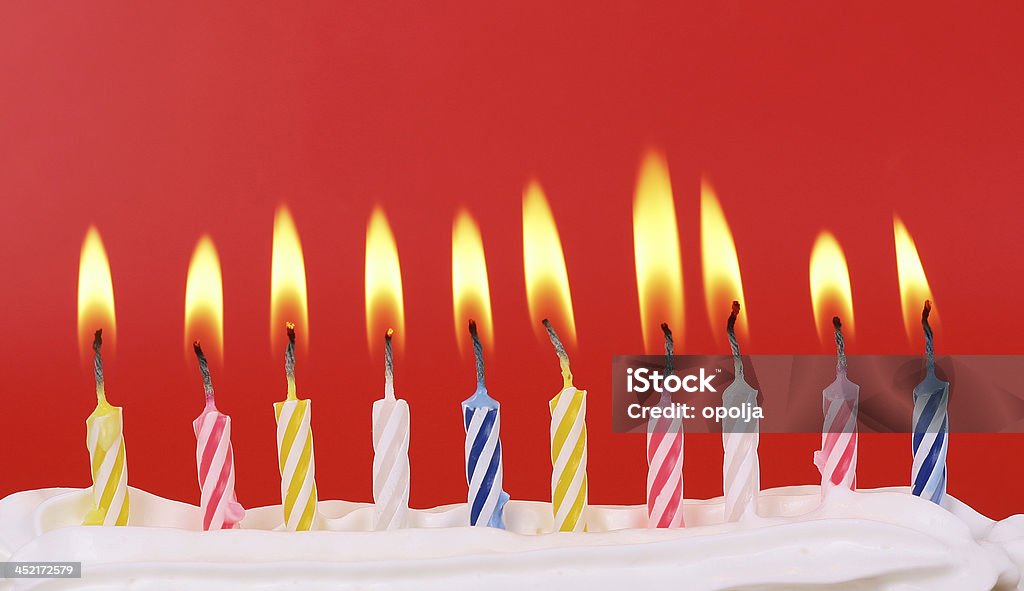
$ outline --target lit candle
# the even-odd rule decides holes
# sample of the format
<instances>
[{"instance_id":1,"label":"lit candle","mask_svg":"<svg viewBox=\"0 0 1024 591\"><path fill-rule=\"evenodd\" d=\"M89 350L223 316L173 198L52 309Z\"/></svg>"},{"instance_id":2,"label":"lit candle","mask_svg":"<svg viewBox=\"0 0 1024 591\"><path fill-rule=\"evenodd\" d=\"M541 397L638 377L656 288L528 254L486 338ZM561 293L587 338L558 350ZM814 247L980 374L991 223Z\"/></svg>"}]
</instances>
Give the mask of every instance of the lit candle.
<instances>
[{"instance_id":1,"label":"lit candle","mask_svg":"<svg viewBox=\"0 0 1024 591\"><path fill-rule=\"evenodd\" d=\"M105 396L104 378L101 353L102 339L102 328L95 331L93 344L94 356L94 371L97 400L97 405L87 420L87 442L91 463L93 505L83 521L83 525L127 525L129 516L129 495L127 485L127 463L123 432L122 408L110 405Z\"/></svg>"},{"instance_id":2,"label":"lit candle","mask_svg":"<svg viewBox=\"0 0 1024 591\"><path fill-rule=\"evenodd\" d=\"M947 411L949 392L949 383L938 378L935 373L935 363L933 333L928 320L932 304L926 299L922 313L922 325L925 337L927 374L923 381L915 387L913 392L914 404L913 423L913 458L911 484L913 494L940 504L944 498L946 490L946 460L948 444L948 418Z\"/></svg>"},{"instance_id":3,"label":"lit candle","mask_svg":"<svg viewBox=\"0 0 1024 591\"><path fill-rule=\"evenodd\" d=\"M410 466L408 454L410 438L410 413L407 401L396 399L394 389L392 339L393 330L389 328L385 335L385 387L384 398L373 403L372 412L372 422L374 457L373 464L373 494L375 506L375 529L386 530L406 527L410 489Z\"/></svg>"},{"instance_id":4,"label":"lit candle","mask_svg":"<svg viewBox=\"0 0 1024 591\"><path fill-rule=\"evenodd\" d=\"M756 417L746 421L727 417L723 422L723 446L724 450L723 479L725 521L737 521L746 513L756 515L757 496L759 492L759 460L758 455L759 433L759 421ZM757 391L746 382L738 343L735 333L735 326L740 307L738 302L734 301L727 325L727 332L733 358L735 378L722 394L723 406L727 408L741 408L745 405L753 409L757 404Z\"/></svg>"},{"instance_id":5,"label":"lit candle","mask_svg":"<svg viewBox=\"0 0 1024 591\"><path fill-rule=\"evenodd\" d=\"M203 382L205 397L205 407L193 424L197 440L196 457L198 477L201 491L200 503L203 530L232 529L244 516L244 509L237 501L235 490L235 473L231 440L231 418L217 410L211 376L207 360L197 340L193 345Z\"/></svg>"},{"instance_id":6,"label":"lit candle","mask_svg":"<svg viewBox=\"0 0 1024 591\"><path fill-rule=\"evenodd\" d=\"M822 438L822 449L814 453L814 461L822 476L821 493L824 496L831 487L856 489L857 442L858 438L857 425L859 394L859 386L851 382L847 376L847 360L839 316L833 318L837 351L837 376L835 381L823 390L823 404L824 420Z\"/></svg>"},{"instance_id":7,"label":"lit candle","mask_svg":"<svg viewBox=\"0 0 1024 591\"><path fill-rule=\"evenodd\" d=\"M475 321L469 320L469 328L475 356L477 387L473 395L461 403L466 434L465 447L466 472L468 487L468 502L471 526L486 526L504 529L503 509L510 496L502 490L503 471L501 442L499 438L500 422L500 404L489 395L485 386L483 352Z\"/></svg>"},{"instance_id":8,"label":"lit candle","mask_svg":"<svg viewBox=\"0 0 1024 591\"><path fill-rule=\"evenodd\" d=\"M545 318L543 323L558 356L563 380L563 389L548 402L551 415L550 434L551 461L553 466L551 479L552 497L555 531L586 531L586 510L588 502L587 459L586 390L579 390L574 386L567 353L551 323Z\"/></svg>"},{"instance_id":9,"label":"lit candle","mask_svg":"<svg viewBox=\"0 0 1024 591\"><path fill-rule=\"evenodd\" d=\"M286 326L288 338L285 357L285 365L287 381L287 396L285 400L274 404L277 426L277 441L281 479L281 494L284 513L284 527L292 532L313 529L317 516L317 496L313 439L311 428L311 400L297 398L295 383L295 325L289 322Z\"/></svg>"},{"instance_id":10,"label":"lit candle","mask_svg":"<svg viewBox=\"0 0 1024 591\"><path fill-rule=\"evenodd\" d=\"M683 482L683 441L682 418L678 416L671 418L661 417L648 419L647 438L647 459L648 463L647 484L647 502L648 526L654 528L672 528L684 526L682 504ZM666 322L661 325L665 338L666 364L666 377L674 372L674 346L672 333ZM672 404L671 395L664 391L658 405L666 409Z\"/></svg>"}]
</instances>

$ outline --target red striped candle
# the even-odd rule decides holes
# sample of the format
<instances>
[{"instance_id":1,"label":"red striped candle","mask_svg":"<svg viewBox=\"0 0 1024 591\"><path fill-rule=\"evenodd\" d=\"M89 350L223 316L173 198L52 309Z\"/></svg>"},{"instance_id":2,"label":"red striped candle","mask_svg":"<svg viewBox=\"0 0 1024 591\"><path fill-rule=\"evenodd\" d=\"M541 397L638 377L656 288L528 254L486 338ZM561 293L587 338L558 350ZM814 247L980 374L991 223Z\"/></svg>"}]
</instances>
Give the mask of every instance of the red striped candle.
<instances>
[{"instance_id":1,"label":"red striped candle","mask_svg":"<svg viewBox=\"0 0 1024 591\"><path fill-rule=\"evenodd\" d=\"M212 383L207 362L199 343L195 342L194 347L203 379L206 402L204 410L192 424L197 438L196 458L201 495L200 503L203 530L232 529L244 516L244 509L237 501L234 488L235 474L231 441L231 419L216 408Z\"/></svg>"}]
</instances>

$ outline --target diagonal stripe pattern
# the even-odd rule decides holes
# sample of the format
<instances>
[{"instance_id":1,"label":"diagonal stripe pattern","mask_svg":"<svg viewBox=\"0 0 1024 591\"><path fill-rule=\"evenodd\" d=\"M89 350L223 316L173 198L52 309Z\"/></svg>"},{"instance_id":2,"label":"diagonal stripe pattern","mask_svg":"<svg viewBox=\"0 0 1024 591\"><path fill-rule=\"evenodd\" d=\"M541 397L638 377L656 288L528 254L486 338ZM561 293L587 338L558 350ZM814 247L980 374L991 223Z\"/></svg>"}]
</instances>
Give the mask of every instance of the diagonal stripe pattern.
<instances>
[{"instance_id":1,"label":"diagonal stripe pattern","mask_svg":"<svg viewBox=\"0 0 1024 591\"><path fill-rule=\"evenodd\" d=\"M372 410L372 422L374 457L373 462L373 489L375 524L376 530L390 530L406 527L410 489L410 466L408 454L410 438L410 415L407 401L392 399L375 400Z\"/></svg>"},{"instance_id":2,"label":"diagonal stripe pattern","mask_svg":"<svg viewBox=\"0 0 1024 591\"><path fill-rule=\"evenodd\" d=\"M503 508L509 497L502 489L503 472L501 443L499 438L500 422L500 412L498 408L486 406L473 407L463 403L464 424L466 432L465 453L468 488L468 503L470 510L470 526L488 526L504 529Z\"/></svg>"},{"instance_id":3,"label":"diagonal stripe pattern","mask_svg":"<svg viewBox=\"0 0 1024 591\"><path fill-rule=\"evenodd\" d=\"M127 486L127 467L122 425L122 409L103 402L99 404L87 421L87 444L90 456L93 485L93 506L83 521L83 525L127 525L129 514L129 498Z\"/></svg>"},{"instance_id":4,"label":"diagonal stripe pattern","mask_svg":"<svg viewBox=\"0 0 1024 591\"><path fill-rule=\"evenodd\" d=\"M913 494L941 505L946 491L946 459L948 447L948 416L947 412L949 383L935 379L934 385L925 381L914 390L913 437L912 441L913 455L911 486Z\"/></svg>"},{"instance_id":5,"label":"diagonal stripe pattern","mask_svg":"<svg viewBox=\"0 0 1024 591\"><path fill-rule=\"evenodd\" d=\"M211 408L203 413L193 423L197 441L196 454L197 470L201 493L200 504L204 530L231 529L244 517L244 510L237 501L235 493L235 472L231 439L231 418Z\"/></svg>"},{"instance_id":6,"label":"diagonal stripe pattern","mask_svg":"<svg viewBox=\"0 0 1024 591\"><path fill-rule=\"evenodd\" d=\"M586 528L586 509L588 501L586 408L586 391L571 386L564 389L550 401L549 406L552 418L550 428L552 469L551 484L555 531L583 532Z\"/></svg>"},{"instance_id":7,"label":"diagonal stripe pattern","mask_svg":"<svg viewBox=\"0 0 1024 591\"><path fill-rule=\"evenodd\" d=\"M683 489L683 442L682 421L680 417L673 418L660 417L649 419L647 434L647 457L648 463L647 486L647 502L648 526L652 528L674 528L684 526L682 497ZM671 402L667 396L662 401L662 407Z\"/></svg>"},{"instance_id":8,"label":"diagonal stripe pattern","mask_svg":"<svg viewBox=\"0 0 1024 591\"><path fill-rule=\"evenodd\" d=\"M274 403L277 422L277 440L281 481L281 490L285 528L292 531L303 531L312 529L317 515L317 492L315 480L315 466L313 448L313 438L310 425L311 401L307 399L295 399Z\"/></svg>"}]
</instances>

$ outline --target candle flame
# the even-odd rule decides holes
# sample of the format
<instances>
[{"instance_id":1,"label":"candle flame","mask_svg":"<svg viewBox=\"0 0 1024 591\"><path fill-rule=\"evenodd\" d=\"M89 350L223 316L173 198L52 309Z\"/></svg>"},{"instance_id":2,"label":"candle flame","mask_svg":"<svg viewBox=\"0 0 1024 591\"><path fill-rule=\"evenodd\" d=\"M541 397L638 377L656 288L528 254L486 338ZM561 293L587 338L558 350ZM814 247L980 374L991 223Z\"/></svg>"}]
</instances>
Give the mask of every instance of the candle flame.
<instances>
[{"instance_id":1,"label":"candle flame","mask_svg":"<svg viewBox=\"0 0 1024 591\"><path fill-rule=\"evenodd\" d=\"M184 340L186 356L191 359L194 355L193 342L201 341L204 352L208 359L216 359L223 363L223 289L221 268L216 248L209 235L203 235L197 243L189 265L185 289Z\"/></svg>"},{"instance_id":2,"label":"candle flame","mask_svg":"<svg viewBox=\"0 0 1024 591\"><path fill-rule=\"evenodd\" d=\"M833 235L824 230L818 237L813 247L810 260L809 279L814 321L822 344L832 343L834 338L833 316L839 316L842 322L844 335L848 338L854 334L854 314L850 276L845 256L841 247Z\"/></svg>"},{"instance_id":3,"label":"candle flame","mask_svg":"<svg viewBox=\"0 0 1024 591\"><path fill-rule=\"evenodd\" d=\"M464 356L472 352L472 343L467 331L467 326L470 319L475 320L479 329L481 341L485 348L493 349L493 325L485 256L481 235L476 223L467 211L461 209L457 214L453 224L452 241L452 278L455 333L460 352Z\"/></svg>"},{"instance_id":4,"label":"candle flame","mask_svg":"<svg viewBox=\"0 0 1024 591\"><path fill-rule=\"evenodd\" d=\"M395 239L383 209L377 206L373 211L368 222L366 240L365 265L365 307L368 344L370 351L378 350L381 346L381 336L386 327L395 327L399 336L394 342L395 347L399 349L404 341L404 305L400 263ZM392 328L387 328L388 335L392 333Z\"/></svg>"},{"instance_id":5,"label":"candle flame","mask_svg":"<svg viewBox=\"0 0 1024 591\"><path fill-rule=\"evenodd\" d=\"M657 354L663 350L663 338L660 323L668 323L681 342L683 331L683 281L677 221L668 168L664 156L655 151L649 151L645 156L639 173L633 207L633 225L634 251L641 323L645 351L649 354Z\"/></svg>"},{"instance_id":6,"label":"candle flame","mask_svg":"<svg viewBox=\"0 0 1024 591\"><path fill-rule=\"evenodd\" d=\"M932 300L933 306L929 318L929 322L933 328L939 325L938 313L934 306L934 299L914 241L900 218L894 215L893 224L898 280L903 318L908 337L913 342L924 342L921 324L922 307L925 300Z\"/></svg>"},{"instance_id":7,"label":"candle flame","mask_svg":"<svg viewBox=\"0 0 1024 591\"><path fill-rule=\"evenodd\" d=\"M308 347L309 332L308 319L306 278L303 253L298 233L287 206L281 205L276 211L274 223L271 269L271 302L270 329L271 345L275 352L283 351L286 341L285 322L293 322L299 326L299 336L303 345Z\"/></svg>"},{"instance_id":8,"label":"candle flame","mask_svg":"<svg viewBox=\"0 0 1024 591\"><path fill-rule=\"evenodd\" d=\"M547 341L546 331L542 324L543 318L551 319L562 340L572 346L576 345L576 330L570 290L564 256L558 231L553 215L539 182L531 181L526 187L523 197L523 237L524 271L528 304L531 320L538 338Z\"/></svg>"},{"instance_id":9,"label":"candle flame","mask_svg":"<svg viewBox=\"0 0 1024 591\"><path fill-rule=\"evenodd\" d=\"M730 315L732 301L738 301L744 306L744 313L736 317L735 329L737 334L742 340L749 336L747 321L749 314L744 298L741 276L737 253L731 230L712 186L706 180L701 183L701 240L704 287L708 315L716 336L720 343L727 341L726 332L720 329Z\"/></svg>"},{"instance_id":10,"label":"candle flame","mask_svg":"<svg viewBox=\"0 0 1024 591\"><path fill-rule=\"evenodd\" d=\"M116 337L116 325L114 299L109 261L99 233L95 226L91 226L86 233L81 250L78 283L78 300L77 304L78 322L78 339L82 358L90 358L93 354L92 345L94 330L102 328L105 350L113 350Z\"/></svg>"}]
</instances>

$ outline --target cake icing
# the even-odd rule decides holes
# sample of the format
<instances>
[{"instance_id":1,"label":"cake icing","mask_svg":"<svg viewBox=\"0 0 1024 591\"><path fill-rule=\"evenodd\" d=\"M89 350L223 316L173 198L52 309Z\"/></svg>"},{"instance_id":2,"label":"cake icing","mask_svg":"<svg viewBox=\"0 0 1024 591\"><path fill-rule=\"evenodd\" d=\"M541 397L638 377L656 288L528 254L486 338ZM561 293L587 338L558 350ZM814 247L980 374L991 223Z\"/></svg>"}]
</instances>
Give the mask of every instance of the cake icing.
<instances>
[{"instance_id":1,"label":"cake icing","mask_svg":"<svg viewBox=\"0 0 1024 591\"><path fill-rule=\"evenodd\" d=\"M757 517L748 514L738 523L723 523L724 499L684 501L686 529L647 529L646 506L588 506L586 533L553 532L553 514L547 502L509 501L505 515L508 530L465 526L469 518L465 503L408 512L409 528L386 532L373 531L373 505L340 501L319 501L322 531L288 532L283 530L281 506L248 509L239 529L202 532L200 508L133 489L129 527L79 526L92 501L88 489L45 489L16 493L0 501L0 561L82 561L82 579L0 579L0 590L97 589L226 589L249 588L355 589L381 586L387 588L520 590L529 585L543 589L621 589L634 584L649 589L776 591L794 589L971 591L1024 589L1020 577L1024 562L1024 515L993 522L950 496L942 507L910 495L905 488L830 492L822 502L817 485L768 489L759 493Z\"/></svg>"}]
</instances>

